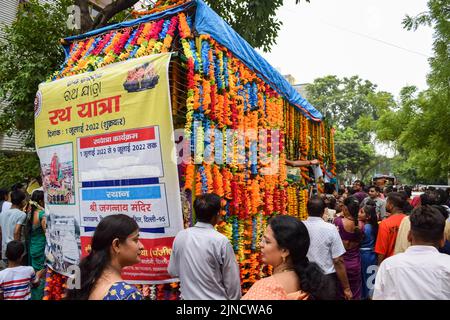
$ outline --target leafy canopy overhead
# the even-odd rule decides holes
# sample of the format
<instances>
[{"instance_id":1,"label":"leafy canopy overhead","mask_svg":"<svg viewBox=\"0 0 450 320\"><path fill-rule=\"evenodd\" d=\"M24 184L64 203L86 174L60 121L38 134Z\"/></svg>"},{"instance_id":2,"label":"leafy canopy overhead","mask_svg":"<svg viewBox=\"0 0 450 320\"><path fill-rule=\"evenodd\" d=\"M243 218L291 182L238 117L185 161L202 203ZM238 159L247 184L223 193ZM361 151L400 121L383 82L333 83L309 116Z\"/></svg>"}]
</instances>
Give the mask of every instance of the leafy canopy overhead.
<instances>
[{"instance_id":1,"label":"leafy canopy overhead","mask_svg":"<svg viewBox=\"0 0 450 320\"><path fill-rule=\"evenodd\" d=\"M405 28L409 30L415 30L422 25L427 25L434 28L433 40L433 49L434 55L430 60L431 71L428 75L428 89L419 93L416 87L407 87L402 90L400 102L397 107L386 110L380 112L380 120L376 123L375 128L378 138L383 141L394 142L404 162L402 168L410 172L414 172L413 177L417 182L430 180L445 183L447 177L450 173L450 55L450 3L446 0L429 0L428 5L428 11L419 14L415 17L407 16L403 22Z\"/></svg>"},{"instance_id":2,"label":"leafy canopy overhead","mask_svg":"<svg viewBox=\"0 0 450 320\"><path fill-rule=\"evenodd\" d=\"M351 175L356 175L362 179L367 179L369 173L385 159L376 155L373 143L372 127L378 116L378 110L384 110L395 104L392 94L376 90L377 86L369 81L362 79L358 76L339 78L333 75L329 75L315 80L306 87L307 99L324 115L328 122L336 128L335 143L335 148L337 164L337 172L341 179L347 178Z\"/></svg>"}]
</instances>

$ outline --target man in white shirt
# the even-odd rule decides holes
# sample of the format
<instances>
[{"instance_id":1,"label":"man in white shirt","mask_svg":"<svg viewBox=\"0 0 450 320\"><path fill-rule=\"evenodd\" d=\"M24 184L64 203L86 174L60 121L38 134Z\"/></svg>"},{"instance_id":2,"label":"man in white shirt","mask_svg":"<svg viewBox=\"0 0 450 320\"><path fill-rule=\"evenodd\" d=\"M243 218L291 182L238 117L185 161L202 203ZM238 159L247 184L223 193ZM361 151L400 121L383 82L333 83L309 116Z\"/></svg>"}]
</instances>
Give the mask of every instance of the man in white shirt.
<instances>
[{"instance_id":1,"label":"man in white shirt","mask_svg":"<svg viewBox=\"0 0 450 320\"><path fill-rule=\"evenodd\" d=\"M337 230L335 225L325 222L322 218L325 208L325 204L324 200L317 196L313 196L308 202L307 207L309 216L307 220L303 221L307 228L310 238L310 247L307 256L309 261L317 263L321 268L329 280L332 285L330 289L331 294L337 297L337 281L339 280L346 299L352 299L352 293L350 288L343 258L343 254L346 252L341 238Z\"/></svg>"},{"instance_id":2,"label":"man in white shirt","mask_svg":"<svg viewBox=\"0 0 450 320\"><path fill-rule=\"evenodd\" d=\"M370 199L376 202L376 210L377 214L380 219L384 219L386 216L386 201L380 198L381 190L378 186L372 185L369 188L369 194L368 192L369 197L365 198L361 203L361 207L364 207L366 204Z\"/></svg>"},{"instance_id":3,"label":"man in white shirt","mask_svg":"<svg viewBox=\"0 0 450 320\"><path fill-rule=\"evenodd\" d=\"M6 189L2 189L4 188L0 189L0 214L5 211L10 209L11 205L11 202L7 201L9 200L9 191ZM2 270L6 268L7 264L6 260L4 260L0 258L0 270ZM2 249L1 244L0 246L0 254L1 256ZM1 238L1 232L0 234L0 240ZM0 242L1 243L1 239Z\"/></svg>"},{"instance_id":4,"label":"man in white shirt","mask_svg":"<svg viewBox=\"0 0 450 320\"><path fill-rule=\"evenodd\" d=\"M12 204L11 209L5 211L0 214L0 231L2 242L2 260L6 262L6 247L9 242L15 240L24 241L22 233L23 226L25 225L26 218L26 214L22 210L26 203L26 197L25 193L20 190L15 191L11 192L11 200Z\"/></svg>"},{"instance_id":5,"label":"man in white shirt","mask_svg":"<svg viewBox=\"0 0 450 320\"><path fill-rule=\"evenodd\" d=\"M169 274L180 279L180 290L182 299L187 300L237 300L241 298L240 275L239 269L232 246L227 237L216 231L214 227L220 220L221 198L215 194L204 194L196 198L194 202L194 209L198 222L192 227L179 232L174 241L168 269Z\"/></svg>"},{"instance_id":6,"label":"man in white shirt","mask_svg":"<svg viewBox=\"0 0 450 320\"><path fill-rule=\"evenodd\" d=\"M437 248L443 246L444 238L445 219L441 213L435 208L425 204L414 209L410 217L411 229L407 238L412 244L404 253L400 253L386 259L382 262L376 276L373 299L383 300L450 300L450 255L439 253Z\"/></svg>"}]
</instances>

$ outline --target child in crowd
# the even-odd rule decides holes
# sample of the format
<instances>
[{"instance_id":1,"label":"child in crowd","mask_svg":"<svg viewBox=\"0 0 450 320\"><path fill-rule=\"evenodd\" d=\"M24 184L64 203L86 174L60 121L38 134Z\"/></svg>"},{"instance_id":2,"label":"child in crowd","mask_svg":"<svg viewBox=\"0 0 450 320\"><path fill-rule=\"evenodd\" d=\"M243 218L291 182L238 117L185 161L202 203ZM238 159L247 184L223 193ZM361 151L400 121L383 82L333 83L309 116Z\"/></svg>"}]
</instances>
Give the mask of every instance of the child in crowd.
<instances>
[{"instance_id":1,"label":"child in crowd","mask_svg":"<svg viewBox=\"0 0 450 320\"><path fill-rule=\"evenodd\" d=\"M0 272L0 300L30 300L31 296L31 286L36 287L39 283L39 279L32 266L21 266L21 261L25 251L25 245L20 241L14 240L7 243L6 256L8 260L8 267Z\"/></svg>"}]
</instances>

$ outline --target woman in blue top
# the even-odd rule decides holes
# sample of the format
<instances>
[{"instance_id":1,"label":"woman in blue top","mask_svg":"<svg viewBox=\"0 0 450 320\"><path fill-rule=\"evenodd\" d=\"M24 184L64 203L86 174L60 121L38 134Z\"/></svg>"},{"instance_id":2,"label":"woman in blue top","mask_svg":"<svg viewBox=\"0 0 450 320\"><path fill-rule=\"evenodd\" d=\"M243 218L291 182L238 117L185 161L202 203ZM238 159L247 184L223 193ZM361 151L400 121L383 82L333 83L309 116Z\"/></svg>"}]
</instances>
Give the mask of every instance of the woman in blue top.
<instances>
[{"instance_id":1,"label":"woman in blue top","mask_svg":"<svg viewBox=\"0 0 450 320\"><path fill-rule=\"evenodd\" d=\"M375 243L377 238L378 228L378 219L376 209L376 201L370 200L366 202L365 206L360 209L359 214L359 220L365 223L363 240L362 240L360 249L361 257L362 281L362 292L361 299L370 299L373 293L374 275L376 271L377 261L377 256L374 250Z\"/></svg>"},{"instance_id":2,"label":"woman in blue top","mask_svg":"<svg viewBox=\"0 0 450 320\"><path fill-rule=\"evenodd\" d=\"M137 288L124 282L121 276L122 269L140 262L140 255L143 247L139 239L139 228L134 219L122 214L108 216L100 221L97 227L92 240L90 254L80 262L81 289L68 290L67 299L84 300L142 300L142 295Z\"/></svg>"}]
</instances>

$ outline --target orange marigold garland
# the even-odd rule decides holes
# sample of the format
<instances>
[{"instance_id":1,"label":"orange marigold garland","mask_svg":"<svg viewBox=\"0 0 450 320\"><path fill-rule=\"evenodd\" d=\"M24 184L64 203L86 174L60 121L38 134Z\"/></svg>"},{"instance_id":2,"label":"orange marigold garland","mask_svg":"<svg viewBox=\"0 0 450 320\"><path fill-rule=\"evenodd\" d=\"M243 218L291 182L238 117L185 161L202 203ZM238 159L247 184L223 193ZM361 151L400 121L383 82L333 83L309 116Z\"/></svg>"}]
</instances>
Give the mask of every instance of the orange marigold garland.
<instances>
[{"instance_id":1,"label":"orange marigold garland","mask_svg":"<svg viewBox=\"0 0 450 320\"><path fill-rule=\"evenodd\" d=\"M192 36L191 31L186 19L186 15L183 13L181 13L178 15L179 19L179 26L178 24L180 36L184 39L193 37Z\"/></svg>"},{"instance_id":2,"label":"orange marigold garland","mask_svg":"<svg viewBox=\"0 0 450 320\"><path fill-rule=\"evenodd\" d=\"M43 300L63 300L66 296L67 290L67 286L66 284L68 277L65 276L54 271L50 268L47 268L46 274Z\"/></svg>"},{"instance_id":3,"label":"orange marigold garland","mask_svg":"<svg viewBox=\"0 0 450 320\"><path fill-rule=\"evenodd\" d=\"M224 192L223 178L218 165L213 165L213 192L222 197L223 197L225 193Z\"/></svg>"},{"instance_id":4,"label":"orange marigold garland","mask_svg":"<svg viewBox=\"0 0 450 320\"><path fill-rule=\"evenodd\" d=\"M189 164L186 166L185 175L185 180L184 189L187 190L192 190L193 186L194 188L194 183L195 165L193 164Z\"/></svg>"}]
</instances>

